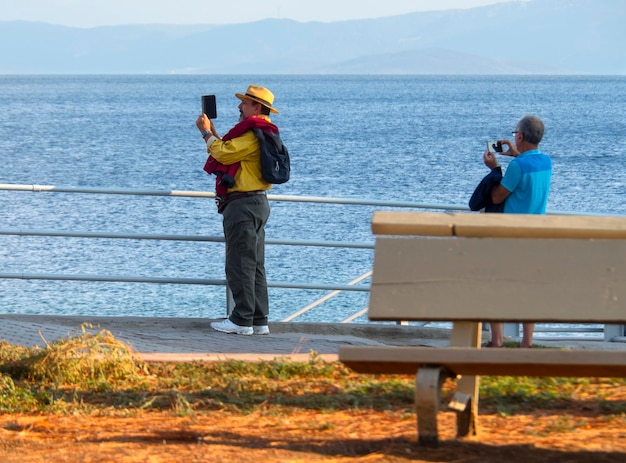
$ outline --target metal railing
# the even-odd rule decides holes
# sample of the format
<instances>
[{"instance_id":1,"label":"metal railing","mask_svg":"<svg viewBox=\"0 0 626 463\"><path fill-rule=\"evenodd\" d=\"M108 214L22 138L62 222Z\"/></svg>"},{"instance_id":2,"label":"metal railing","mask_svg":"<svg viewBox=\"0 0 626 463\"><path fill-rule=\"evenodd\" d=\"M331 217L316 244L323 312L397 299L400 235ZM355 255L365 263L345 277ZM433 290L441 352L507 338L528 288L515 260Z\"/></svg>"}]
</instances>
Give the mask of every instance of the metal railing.
<instances>
[{"instance_id":1,"label":"metal railing","mask_svg":"<svg viewBox=\"0 0 626 463\"><path fill-rule=\"evenodd\" d=\"M96 275L16 272L0 272L0 280L6 279L142 283L222 286L227 288L225 279L146 277L116 275ZM154 234L42 230L0 229L0 235L40 237L83 238L202 242L224 242L223 236ZM215 194L211 192L174 190L167 191L153 190L69 187L41 185L0 184L0 191L16 191L113 195L207 198L214 198ZM276 195L268 194L268 200L273 201L345 205L351 205L451 211L469 211L466 206L377 200L361 200L334 198ZM299 283L285 282L268 282L268 287L304 290L321 290L330 291L324 296L286 317L281 321L289 322L312 310L343 292L369 292L369 285L358 284L372 275L371 270L346 284ZM604 334L604 339L623 340L624 334L624 325L608 325L601 327L583 325L568 328L546 327L538 325L535 333L565 334L582 333L583 339ZM373 250L373 243L266 239L267 245L339 248ZM358 309L346 318L341 323L350 323L367 313L367 307ZM505 335L519 337L520 324L505 324ZM232 311L232 300L226 289L226 312Z\"/></svg>"}]
</instances>

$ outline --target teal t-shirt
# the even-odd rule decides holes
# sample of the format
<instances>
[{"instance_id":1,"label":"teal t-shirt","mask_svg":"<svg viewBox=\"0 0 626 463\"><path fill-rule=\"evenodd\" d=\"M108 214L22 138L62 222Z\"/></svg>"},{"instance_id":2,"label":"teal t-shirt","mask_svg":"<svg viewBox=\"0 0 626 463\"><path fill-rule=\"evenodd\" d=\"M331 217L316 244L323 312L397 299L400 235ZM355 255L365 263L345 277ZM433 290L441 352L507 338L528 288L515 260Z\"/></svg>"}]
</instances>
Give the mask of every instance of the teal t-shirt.
<instances>
[{"instance_id":1,"label":"teal t-shirt","mask_svg":"<svg viewBox=\"0 0 626 463\"><path fill-rule=\"evenodd\" d=\"M504 213L532 214L545 214L552 175L552 162L549 156L538 150L532 150L521 154L513 159L510 163L501 182L502 186L508 190L510 194L505 201L504 208Z\"/></svg>"}]
</instances>

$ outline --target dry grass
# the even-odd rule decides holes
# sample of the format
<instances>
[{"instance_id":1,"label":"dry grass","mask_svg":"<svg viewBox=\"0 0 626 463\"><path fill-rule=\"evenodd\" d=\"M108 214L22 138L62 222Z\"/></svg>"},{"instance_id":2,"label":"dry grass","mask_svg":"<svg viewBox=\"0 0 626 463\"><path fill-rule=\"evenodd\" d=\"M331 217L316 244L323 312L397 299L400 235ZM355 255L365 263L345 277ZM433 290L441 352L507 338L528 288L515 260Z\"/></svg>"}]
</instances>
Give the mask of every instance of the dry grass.
<instances>
[{"instance_id":1,"label":"dry grass","mask_svg":"<svg viewBox=\"0 0 626 463\"><path fill-rule=\"evenodd\" d=\"M0 343L0 453L3 462L194 462L303 461L406 462L626 462L626 384L623 380L581 379L482 378L479 435L459 440L454 436L455 416L449 412L440 413L441 446L434 450L417 445L415 415L412 410L414 377L358 375L337 363L325 363L313 354L308 362L230 362L179 364L144 364L130 349L107 332L83 327L80 335L48 345L43 349L29 349ZM446 383L446 398L452 393L453 383Z\"/></svg>"}]
</instances>

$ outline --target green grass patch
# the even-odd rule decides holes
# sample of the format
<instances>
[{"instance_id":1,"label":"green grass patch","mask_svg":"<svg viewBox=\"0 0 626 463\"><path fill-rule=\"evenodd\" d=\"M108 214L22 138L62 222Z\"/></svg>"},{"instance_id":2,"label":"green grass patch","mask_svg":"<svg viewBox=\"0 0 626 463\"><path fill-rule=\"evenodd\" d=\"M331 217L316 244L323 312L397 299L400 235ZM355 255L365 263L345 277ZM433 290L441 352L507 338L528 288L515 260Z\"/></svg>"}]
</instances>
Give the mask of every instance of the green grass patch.
<instances>
[{"instance_id":1,"label":"green grass patch","mask_svg":"<svg viewBox=\"0 0 626 463\"><path fill-rule=\"evenodd\" d=\"M144 363L131 348L106 331L83 326L79 335L60 340L41 347L25 348L0 342L0 413L18 412L129 414L150 410L167 410L184 416L221 409L245 414L261 408L266 413L285 413L290 409L312 409L324 411L355 409L390 410L412 413L414 398L414 375L363 375L355 373L338 362L326 362L313 352L305 362L278 360L258 362L230 361L179 363ZM573 405L592 404L594 412L613 419L624 420L626 416L626 400L613 397L625 397L626 381L621 379L493 377L481 377L480 403L481 411L511 414L525 410L565 408ZM445 399L453 393L454 382L448 380L444 389ZM575 426L564 419L554 427L569 428Z\"/></svg>"}]
</instances>

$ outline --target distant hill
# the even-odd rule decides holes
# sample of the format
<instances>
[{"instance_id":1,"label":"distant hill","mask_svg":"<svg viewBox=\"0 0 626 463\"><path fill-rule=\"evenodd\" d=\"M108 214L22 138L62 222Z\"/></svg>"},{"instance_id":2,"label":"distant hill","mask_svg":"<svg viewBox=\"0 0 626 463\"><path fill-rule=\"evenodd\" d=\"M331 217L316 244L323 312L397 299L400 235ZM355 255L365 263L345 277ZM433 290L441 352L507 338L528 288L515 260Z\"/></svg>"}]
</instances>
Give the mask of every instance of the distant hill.
<instances>
[{"instance_id":1,"label":"distant hill","mask_svg":"<svg viewBox=\"0 0 626 463\"><path fill-rule=\"evenodd\" d=\"M42 73L123 74L143 73L262 74L608 74L626 75L626 29L622 24L626 16L626 0L532 0L506 3L471 9L416 13L377 19L321 23L274 19L235 25L145 25L74 28L35 22L0 21L0 74Z\"/></svg>"}]
</instances>

